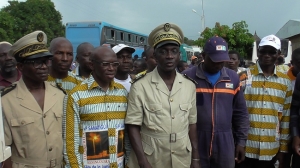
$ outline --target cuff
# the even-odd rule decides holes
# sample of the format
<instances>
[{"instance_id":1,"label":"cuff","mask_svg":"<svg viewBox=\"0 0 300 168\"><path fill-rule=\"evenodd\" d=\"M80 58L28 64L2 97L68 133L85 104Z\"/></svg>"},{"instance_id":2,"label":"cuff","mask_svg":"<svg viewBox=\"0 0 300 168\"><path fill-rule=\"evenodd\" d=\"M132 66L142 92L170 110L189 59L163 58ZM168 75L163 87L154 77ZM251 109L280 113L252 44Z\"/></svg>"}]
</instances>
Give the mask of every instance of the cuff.
<instances>
[{"instance_id":1,"label":"cuff","mask_svg":"<svg viewBox=\"0 0 300 168\"><path fill-rule=\"evenodd\" d=\"M236 145L238 145L242 147L245 147L246 145L246 140L237 140Z\"/></svg>"}]
</instances>

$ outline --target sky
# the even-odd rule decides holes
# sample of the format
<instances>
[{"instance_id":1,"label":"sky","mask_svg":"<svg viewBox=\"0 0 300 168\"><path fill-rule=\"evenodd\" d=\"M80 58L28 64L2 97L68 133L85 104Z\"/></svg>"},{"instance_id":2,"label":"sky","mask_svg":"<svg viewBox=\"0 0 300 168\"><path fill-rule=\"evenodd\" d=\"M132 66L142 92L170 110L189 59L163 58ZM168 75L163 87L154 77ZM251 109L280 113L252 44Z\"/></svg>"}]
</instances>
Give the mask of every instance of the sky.
<instances>
[{"instance_id":1,"label":"sky","mask_svg":"<svg viewBox=\"0 0 300 168\"><path fill-rule=\"evenodd\" d=\"M202 0L52 0L56 8L62 15L64 24L68 22L89 21L105 21L116 26L132 30L141 33L148 34L157 26L164 23L175 23L183 30L185 37L196 40L202 30L201 18L202 12ZM291 19L300 19L300 0L203 0L203 4L205 23L205 27L213 28L217 21L222 25L226 25L231 26L234 22L247 21L249 32L254 34L255 30L260 38L270 34L276 34L283 25ZM8 4L7 0L0 0L0 9ZM197 13L192 12L193 8Z\"/></svg>"}]
</instances>

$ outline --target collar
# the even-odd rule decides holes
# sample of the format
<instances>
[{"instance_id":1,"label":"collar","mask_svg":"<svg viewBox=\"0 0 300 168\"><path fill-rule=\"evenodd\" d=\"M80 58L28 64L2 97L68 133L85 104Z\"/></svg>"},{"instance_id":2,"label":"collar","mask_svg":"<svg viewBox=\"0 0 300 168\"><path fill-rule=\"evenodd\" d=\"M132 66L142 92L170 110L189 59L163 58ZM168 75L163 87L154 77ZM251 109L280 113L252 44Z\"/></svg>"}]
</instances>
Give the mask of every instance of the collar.
<instances>
[{"instance_id":1,"label":"collar","mask_svg":"<svg viewBox=\"0 0 300 168\"><path fill-rule=\"evenodd\" d=\"M203 67L203 63L202 63L197 66L196 75L197 77L203 79L207 79L206 75L204 73ZM225 80L230 80L230 78L227 73L226 70L226 69L224 66L220 71L220 79Z\"/></svg>"},{"instance_id":2,"label":"collar","mask_svg":"<svg viewBox=\"0 0 300 168\"><path fill-rule=\"evenodd\" d=\"M259 62L256 63L256 64L249 68L251 70L251 74L256 75L260 74L264 75L262 70L259 64ZM272 77L273 75L277 77L277 76L278 71L275 65L274 64L274 68L275 66L273 74Z\"/></svg>"},{"instance_id":3,"label":"collar","mask_svg":"<svg viewBox=\"0 0 300 168\"><path fill-rule=\"evenodd\" d=\"M294 76L292 72L293 68L292 66L290 69L289 67L289 71L288 69L287 74L291 81L292 79L292 81L295 80L296 80L296 76Z\"/></svg>"},{"instance_id":4,"label":"collar","mask_svg":"<svg viewBox=\"0 0 300 168\"><path fill-rule=\"evenodd\" d=\"M92 74L91 74L89 78L88 77L86 82L88 86L88 90L91 90L95 88L101 88L99 85L95 80ZM122 85L115 82L114 81L113 79L109 85L109 90L118 89L122 88L123 87L119 85Z\"/></svg>"},{"instance_id":5,"label":"collar","mask_svg":"<svg viewBox=\"0 0 300 168\"><path fill-rule=\"evenodd\" d=\"M80 76L79 71L79 66L78 66L72 71L76 76Z\"/></svg>"}]
</instances>

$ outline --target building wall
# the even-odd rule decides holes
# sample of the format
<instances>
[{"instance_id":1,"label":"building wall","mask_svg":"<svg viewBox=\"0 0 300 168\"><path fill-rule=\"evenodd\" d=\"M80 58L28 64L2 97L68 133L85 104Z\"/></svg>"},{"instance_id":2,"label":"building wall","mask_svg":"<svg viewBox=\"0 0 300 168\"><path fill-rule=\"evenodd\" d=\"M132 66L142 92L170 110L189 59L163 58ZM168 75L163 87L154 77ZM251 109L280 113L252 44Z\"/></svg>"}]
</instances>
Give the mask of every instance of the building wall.
<instances>
[{"instance_id":1,"label":"building wall","mask_svg":"<svg viewBox=\"0 0 300 168\"><path fill-rule=\"evenodd\" d=\"M292 45L292 50L296 50L295 49L300 47L300 34L287 38L291 41Z\"/></svg>"}]
</instances>

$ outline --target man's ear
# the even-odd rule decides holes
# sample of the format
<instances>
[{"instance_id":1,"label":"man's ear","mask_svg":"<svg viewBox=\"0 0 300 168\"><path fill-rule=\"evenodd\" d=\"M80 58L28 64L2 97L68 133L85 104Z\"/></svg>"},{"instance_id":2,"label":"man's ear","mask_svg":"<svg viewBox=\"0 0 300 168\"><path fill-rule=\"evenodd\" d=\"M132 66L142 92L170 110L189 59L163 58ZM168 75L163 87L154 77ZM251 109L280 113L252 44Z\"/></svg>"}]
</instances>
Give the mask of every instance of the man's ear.
<instances>
[{"instance_id":1,"label":"man's ear","mask_svg":"<svg viewBox=\"0 0 300 168\"><path fill-rule=\"evenodd\" d=\"M19 62L17 64L17 69L22 72L23 72L23 64Z\"/></svg>"}]
</instances>

